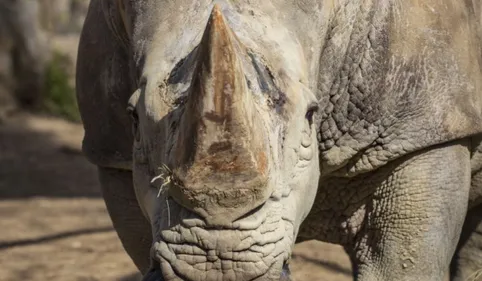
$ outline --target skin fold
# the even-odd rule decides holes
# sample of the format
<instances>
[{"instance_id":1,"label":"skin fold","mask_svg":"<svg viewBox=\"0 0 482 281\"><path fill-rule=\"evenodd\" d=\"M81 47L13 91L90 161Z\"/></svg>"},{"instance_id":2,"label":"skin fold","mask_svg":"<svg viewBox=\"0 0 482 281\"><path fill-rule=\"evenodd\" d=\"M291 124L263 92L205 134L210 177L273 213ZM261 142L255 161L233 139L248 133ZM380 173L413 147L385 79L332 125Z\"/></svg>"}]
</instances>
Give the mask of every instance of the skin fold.
<instances>
[{"instance_id":1,"label":"skin fold","mask_svg":"<svg viewBox=\"0 0 482 281\"><path fill-rule=\"evenodd\" d=\"M480 1L313 0L229 1L92 0L79 45L77 73L77 95L85 130L83 152L97 166L107 207L123 245L147 281L164 280L290 280L288 264L292 247L297 242L314 239L343 245L352 260L355 280L442 280L449 269L452 281L466 280L481 268L482 240L480 233L482 100L481 87Z\"/></svg>"}]
</instances>

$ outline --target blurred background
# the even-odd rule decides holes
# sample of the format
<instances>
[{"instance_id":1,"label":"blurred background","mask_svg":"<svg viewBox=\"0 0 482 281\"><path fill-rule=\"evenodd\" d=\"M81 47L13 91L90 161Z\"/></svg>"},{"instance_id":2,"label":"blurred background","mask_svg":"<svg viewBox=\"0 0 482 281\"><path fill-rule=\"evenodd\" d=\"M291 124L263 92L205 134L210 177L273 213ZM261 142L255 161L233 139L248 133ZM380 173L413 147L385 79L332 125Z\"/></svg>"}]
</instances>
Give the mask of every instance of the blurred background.
<instances>
[{"instance_id":1,"label":"blurred background","mask_svg":"<svg viewBox=\"0 0 482 281\"><path fill-rule=\"evenodd\" d=\"M65 281L138 281L139 277L133 264L122 248L108 216L100 192L95 167L84 158L80 149L83 131L75 99L75 67L78 41L88 6L89 0L0 0L0 281L34 280ZM296 246L291 267L295 280L345 281L352 280L350 267L348 259L340 247L318 242L306 242Z\"/></svg>"}]
</instances>

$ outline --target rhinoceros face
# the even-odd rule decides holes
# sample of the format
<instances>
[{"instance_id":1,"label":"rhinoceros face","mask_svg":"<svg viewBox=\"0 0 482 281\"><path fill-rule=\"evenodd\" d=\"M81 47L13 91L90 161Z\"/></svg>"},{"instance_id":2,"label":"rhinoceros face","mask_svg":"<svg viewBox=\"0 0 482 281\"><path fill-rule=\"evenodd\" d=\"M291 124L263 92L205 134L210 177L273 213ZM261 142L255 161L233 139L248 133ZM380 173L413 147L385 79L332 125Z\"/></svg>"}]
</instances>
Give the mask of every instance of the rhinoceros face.
<instances>
[{"instance_id":1,"label":"rhinoceros face","mask_svg":"<svg viewBox=\"0 0 482 281\"><path fill-rule=\"evenodd\" d=\"M139 88L130 99L130 110L134 122L133 170L136 193L142 209L151 223L154 241L152 253L153 263L165 280L279 280L284 277L283 269L290 256L299 226L311 208L317 188L319 176L318 152L313 117L317 109L315 97L307 86L307 66L302 49L294 36L272 22L249 22L248 15L241 15L232 7L215 5L211 12L194 12L203 5L189 4L185 13L193 12L192 18L187 18L182 28L175 24L165 23L139 31L138 38L142 77ZM149 40L142 39L149 33Z\"/></svg>"}]
</instances>

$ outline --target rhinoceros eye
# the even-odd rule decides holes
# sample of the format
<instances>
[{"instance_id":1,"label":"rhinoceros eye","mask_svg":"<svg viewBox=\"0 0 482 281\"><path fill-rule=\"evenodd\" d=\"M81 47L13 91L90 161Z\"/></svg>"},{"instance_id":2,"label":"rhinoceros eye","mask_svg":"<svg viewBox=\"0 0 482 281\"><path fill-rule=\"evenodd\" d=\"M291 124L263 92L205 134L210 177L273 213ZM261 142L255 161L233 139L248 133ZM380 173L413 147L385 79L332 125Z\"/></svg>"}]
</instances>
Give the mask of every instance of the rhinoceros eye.
<instances>
[{"instance_id":1,"label":"rhinoceros eye","mask_svg":"<svg viewBox=\"0 0 482 281\"><path fill-rule=\"evenodd\" d=\"M301 145L299 151L299 158L305 161L310 161L312 158L314 153L312 145L313 141L313 137L312 137L314 129L312 128L313 120L314 115L318 109L318 105L314 103L309 105L306 112L301 141Z\"/></svg>"},{"instance_id":2,"label":"rhinoceros eye","mask_svg":"<svg viewBox=\"0 0 482 281\"><path fill-rule=\"evenodd\" d=\"M134 106L129 105L127 109L127 111L131 119L132 127L132 133L135 138L136 141L140 141L140 133L138 127L139 123L139 119L137 111Z\"/></svg>"},{"instance_id":3,"label":"rhinoceros eye","mask_svg":"<svg viewBox=\"0 0 482 281\"><path fill-rule=\"evenodd\" d=\"M139 122L139 118L136 107L137 104L140 96L141 91L140 88L139 89L135 91L133 95L130 98L128 102L127 108L127 112L129 115L131 119L132 127L132 133L138 143L139 139L140 141Z\"/></svg>"},{"instance_id":4,"label":"rhinoceros eye","mask_svg":"<svg viewBox=\"0 0 482 281\"><path fill-rule=\"evenodd\" d=\"M310 126L311 126L313 122L313 118L314 114L318 111L318 105L316 104L310 104L310 106L309 106L306 114L305 117L307 120Z\"/></svg>"}]
</instances>

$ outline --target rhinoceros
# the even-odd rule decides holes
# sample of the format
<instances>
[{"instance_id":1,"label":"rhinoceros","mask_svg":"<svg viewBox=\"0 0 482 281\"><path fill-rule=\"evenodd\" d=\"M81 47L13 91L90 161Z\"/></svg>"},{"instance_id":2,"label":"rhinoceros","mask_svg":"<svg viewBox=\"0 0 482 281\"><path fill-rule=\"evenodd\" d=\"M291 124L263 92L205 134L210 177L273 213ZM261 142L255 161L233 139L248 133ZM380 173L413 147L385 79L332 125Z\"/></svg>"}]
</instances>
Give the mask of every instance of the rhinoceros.
<instances>
[{"instance_id":1,"label":"rhinoceros","mask_svg":"<svg viewBox=\"0 0 482 281\"><path fill-rule=\"evenodd\" d=\"M342 245L351 258L355 279L360 281L391 280L442 280L450 269L451 280L464 281L482 267L482 232L476 232L480 219L482 179L481 6L479 0L362 0L358 1L340 0L138 0L92 0L80 40L76 81L78 101L85 130L83 150L88 159L97 166L107 208L123 246L147 280L230 281L267 280L289 280L289 264L292 248L298 242L314 239Z\"/></svg>"}]
</instances>

